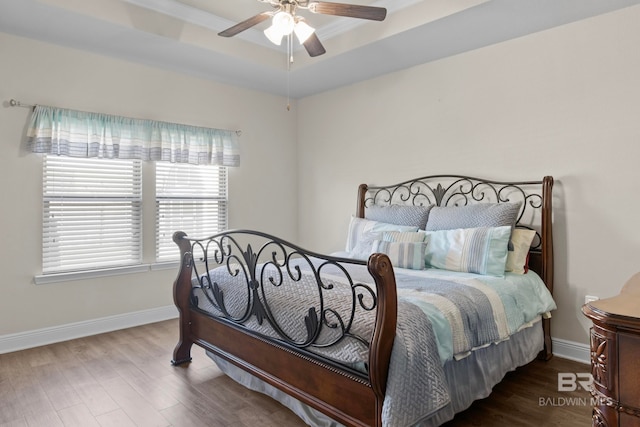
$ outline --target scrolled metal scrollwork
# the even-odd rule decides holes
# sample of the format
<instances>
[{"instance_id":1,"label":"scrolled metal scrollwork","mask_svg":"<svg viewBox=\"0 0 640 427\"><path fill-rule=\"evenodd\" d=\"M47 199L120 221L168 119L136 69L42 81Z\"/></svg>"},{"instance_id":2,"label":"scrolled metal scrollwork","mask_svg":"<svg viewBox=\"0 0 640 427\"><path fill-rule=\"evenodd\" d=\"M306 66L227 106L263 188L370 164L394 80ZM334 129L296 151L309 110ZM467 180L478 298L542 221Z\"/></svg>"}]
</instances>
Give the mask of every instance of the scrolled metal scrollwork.
<instances>
[{"instance_id":1,"label":"scrolled metal scrollwork","mask_svg":"<svg viewBox=\"0 0 640 427\"><path fill-rule=\"evenodd\" d=\"M447 187L443 195L442 201L440 206L466 206L473 202L487 202L492 200L499 201L498 196L498 192L492 184L485 182L474 182L466 177L455 181ZM489 196L487 196L487 192L489 192Z\"/></svg>"},{"instance_id":2,"label":"scrolled metal scrollwork","mask_svg":"<svg viewBox=\"0 0 640 427\"><path fill-rule=\"evenodd\" d=\"M286 242L258 232L244 231L228 231L206 239L190 239L194 259L191 304L195 309L253 330L258 334L274 338L293 347L304 349L318 349L329 348L347 339L368 350L371 336L361 330L353 330L356 317L376 310L377 296L373 285L353 279L343 264L347 263L365 265L362 261L340 259L310 253ZM369 275L370 283L375 283Z\"/></svg>"},{"instance_id":3,"label":"scrolled metal scrollwork","mask_svg":"<svg viewBox=\"0 0 640 427\"><path fill-rule=\"evenodd\" d=\"M540 224L539 216L542 209L543 198L541 191L540 182L526 182L506 183L495 181L491 181L465 176L455 176L433 175L389 186L377 187L369 185L364 202L365 209L372 206L409 205L417 206L421 205L450 206L466 206L477 203L514 203L521 202L521 208L516 221L516 227L535 230L536 236L531 246L532 249L540 249L542 241L540 231L534 228L532 224Z\"/></svg>"}]
</instances>

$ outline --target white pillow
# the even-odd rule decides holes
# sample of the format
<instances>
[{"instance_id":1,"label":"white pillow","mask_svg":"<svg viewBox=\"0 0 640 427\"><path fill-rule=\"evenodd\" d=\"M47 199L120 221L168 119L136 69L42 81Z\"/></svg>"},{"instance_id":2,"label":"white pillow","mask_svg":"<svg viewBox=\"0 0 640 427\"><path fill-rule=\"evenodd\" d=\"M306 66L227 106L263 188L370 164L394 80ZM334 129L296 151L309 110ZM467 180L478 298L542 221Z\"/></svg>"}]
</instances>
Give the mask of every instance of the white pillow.
<instances>
[{"instance_id":1,"label":"white pillow","mask_svg":"<svg viewBox=\"0 0 640 427\"><path fill-rule=\"evenodd\" d=\"M503 226L499 227L487 227L447 230L433 231L426 231L427 248L425 258L427 267L432 267L454 271L467 272L485 275L504 276L509 238L511 233L511 226Z\"/></svg>"},{"instance_id":2,"label":"white pillow","mask_svg":"<svg viewBox=\"0 0 640 427\"><path fill-rule=\"evenodd\" d=\"M345 251L350 252L356 247L356 245L364 233L389 231L414 232L418 231L418 227L410 226L406 226L384 223L365 219L357 217L352 217L349 226Z\"/></svg>"},{"instance_id":3,"label":"white pillow","mask_svg":"<svg viewBox=\"0 0 640 427\"><path fill-rule=\"evenodd\" d=\"M511 240L513 243L513 250L509 250L505 267L505 271L520 274L524 274L528 271L527 264L527 259L531 244L536 234L535 230L516 228L512 234Z\"/></svg>"},{"instance_id":4,"label":"white pillow","mask_svg":"<svg viewBox=\"0 0 640 427\"><path fill-rule=\"evenodd\" d=\"M372 253L372 249L374 241L379 240L383 237L381 232L368 232L362 234L357 242L355 246L349 253L349 257L362 260L367 260Z\"/></svg>"}]
</instances>

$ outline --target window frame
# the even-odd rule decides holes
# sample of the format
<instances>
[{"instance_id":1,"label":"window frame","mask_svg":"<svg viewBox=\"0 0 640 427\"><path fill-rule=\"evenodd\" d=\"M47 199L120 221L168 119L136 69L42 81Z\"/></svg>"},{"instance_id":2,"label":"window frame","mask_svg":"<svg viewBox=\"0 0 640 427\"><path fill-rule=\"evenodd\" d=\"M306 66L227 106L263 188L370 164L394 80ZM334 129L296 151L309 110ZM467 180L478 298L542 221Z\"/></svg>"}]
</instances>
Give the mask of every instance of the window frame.
<instances>
[{"instance_id":1,"label":"window frame","mask_svg":"<svg viewBox=\"0 0 640 427\"><path fill-rule=\"evenodd\" d=\"M143 169L141 160L132 159L128 160L93 158L75 158L45 154L43 158L42 195L41 274L36 275L34 281L39 284L115 274L122 274L149 270L144 264L143 221ZM91 256L91 262L71 255L73 251L86 251L94 241L109 243L112 249L109 253L116 259L111 263L96 262L104 252L104 248L86 252ZM118 249L117 234L130 233L130 243ZM113 211L112 201L122 205L122 210L105 214L104 205ZM94 230L94 234L88 242L78 236ZM62 238L74 243L64 247L59 243ZM128 218L130 222L121 223L121 218ZM128 257L134 258L127 262ZM106 247L101 243L100 248Z\"/></svg>"},{"instance_id":2,"label":"window frame","mask_svg":"<svg viewBox=\"0 0 640 427\"><path fill-rule=\"evenodd\" d=\"M178 248L172 241L173 232L182 231L193 237L208 237L228 228L228 167L217 165L198 165L155 162L155 248L153 269L177 265L180 260ZM198 225L196 226L182 215L178 218L174 217L169 220L172 225L168 229L162 222L162 217L167 211L162 209L172 202L177 211L181 210L179 205L186 205L181 213L192 216L194 220ZM164 186L161 179L170 179L174 181ZM166 256L167 252L174 252L176 256L170 257ZM216 219L207 219L211 215ZM208 191L213 186L214 190Z\"/></svg>"},{"instance_id":3,"label":"window frame","mask_svg":"<svg viewBox=\"0 0 640 427\"><path fill-rule=\"evenodd\" d=\"M175 268L179 262L179 255L172 259L158 259L158 233L159 223L158 200L163 198L156 187L158 165L175 165L167 162L145 162L138 160L130 160L138 163L141 189L139 213L140 233L140 256L136 263L126 265L55 272L42 272L34 276L34 284L43 284L95 278L124 274L128 274ZM229 194L228 189L229 167L214 165L202 165L178 164L180 168L211 168L216 171L217 181L220 185L220 195L212 197L206 195L166 198L184 201L202 201L207 202L214 201L223 205L218 211L217 223L220 229L206 232L207 236L228 228L228 214ZM45 211L47 203L45 193L45 181L47 177L46 164L48 156L60 159L78 159L44 154L43 158L42 221L42 247L41 268L44 267L44 257ZM153 230L143 224L151 220L150 206L154 204L153 212L154 218ZM114 161L114 159L98 159L107 162ZM78 160L96 160L92 158ZM172 229L171 234L179 229ZM199 235L193 237L204 237ZM177 253L177 247L172 243L175 247Z\"/></svg>"}]
</instances>

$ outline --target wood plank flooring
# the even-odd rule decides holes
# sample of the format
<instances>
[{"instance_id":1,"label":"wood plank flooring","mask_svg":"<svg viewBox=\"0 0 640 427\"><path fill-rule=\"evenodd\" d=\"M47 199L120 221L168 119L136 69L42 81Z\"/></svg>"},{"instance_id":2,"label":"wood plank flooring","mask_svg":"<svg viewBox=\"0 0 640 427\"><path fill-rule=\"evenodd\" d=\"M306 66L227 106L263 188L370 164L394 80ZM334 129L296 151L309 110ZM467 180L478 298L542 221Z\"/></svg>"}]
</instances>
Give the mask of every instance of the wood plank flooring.
<instances>
[{"instance_id":1,"label":"wood plank flooring","mask_svg":"<svg viewBox=\"0 0 640 427\"><path fill-rule=\"evenodd\" d=\"M222 374L199 347L193 346L193 362L187 367L172 367L169 362L177 338L178 324L176 319L162 322L17 352L0 355L0 427L54 427L58 426L99 427L145 427L149 426L202 427L233 426L295 427L306 425L285 407L267 397L243 388ZM559 372L588 372L588 366L554 357L550 362L535 362L510 374L497 386L490 397L480 401L448 423L446 427L479 426L589 426L591 410L587 391L557 392L557 376Z\"/></svg>"}]
</instances>

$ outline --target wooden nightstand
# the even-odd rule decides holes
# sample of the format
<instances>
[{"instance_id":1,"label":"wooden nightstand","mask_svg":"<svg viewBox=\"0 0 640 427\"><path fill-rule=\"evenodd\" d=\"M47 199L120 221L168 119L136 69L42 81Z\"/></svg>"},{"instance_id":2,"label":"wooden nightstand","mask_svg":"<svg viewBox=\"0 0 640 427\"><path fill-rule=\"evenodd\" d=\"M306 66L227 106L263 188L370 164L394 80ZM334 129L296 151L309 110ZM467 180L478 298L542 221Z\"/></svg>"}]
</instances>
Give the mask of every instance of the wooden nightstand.
<instances>
[{"instance_id":1,"label":"wooden nightstand","mask_svg":"<svg viewBox=\"0 0 640 427\"><path fill-rule=\"evenodd\" d=\"M640 427L640 272L627 281L619 296L594 301L584 305L581 310L593 323L590 336L591 356L591 364L593 379L592 394L595 403L592 418L594 427L616 426L631 427Z\"/></svg>"}]
</instances>

